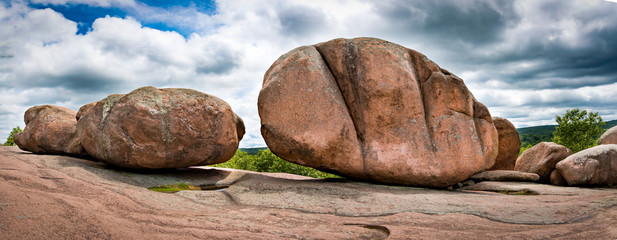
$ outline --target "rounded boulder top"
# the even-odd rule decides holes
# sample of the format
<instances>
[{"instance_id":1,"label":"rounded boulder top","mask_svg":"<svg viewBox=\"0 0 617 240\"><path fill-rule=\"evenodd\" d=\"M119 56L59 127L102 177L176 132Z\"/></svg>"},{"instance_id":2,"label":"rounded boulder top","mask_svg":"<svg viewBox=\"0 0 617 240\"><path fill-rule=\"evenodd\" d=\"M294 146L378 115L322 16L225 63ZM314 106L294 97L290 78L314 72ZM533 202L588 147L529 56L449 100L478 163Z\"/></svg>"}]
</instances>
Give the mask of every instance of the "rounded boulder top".
<instances>
[{"instance_id":1,"label":"rounded boulder top","mask_svg":"<svg viewBox=\"0 0 617 240\"><path fill-rule=\"evenodd\" d=\"M599 146L600 145L607 144L617 144L617 126L614 126L606 131L606 132L602 134L598 141Z\"/></svg>"},{"instance_id":2,"label":"rounded boulder top","mask_svg":"<svg viewBox=\"0 0 617 240\"><path fill-rule=\"evenodd\" d=\"M197 165L215 164L226 161L233 156L244 133L244 125L242 119L237 116L226 102L216 97L192 89L143 87L126 94L114 94L93 104L86 105L80 109L77 130L83 146L90 155L108 164L121 167L154 169L165 168L179 168Z\"/></svg>"},{"instance_id":3,"label":"rounded boulder top","mask_svg":"<svg viewBox=\"0 0 617 240\"><path fill-rule=\"evenodd\" d=\"M278 156L288 161L353 178L388 183L417 186L444 187L457 183L492 166L498 152L498 135L488 109L474 98L461 79L440 67L421 53L387 41L373 38L358 38L354 39L336 39L315 45L299 47L281 56L266 73L258 101L259 112L262 124L262 134L269 148Z\"/></svg>"},{"instance_id":4,"label":"rounded boulder top","mask_svg":"<svg viewBox=\"0 0 617 240\"><path fill-rule=\"evenodd\" d=\"M64 154L80 156L84 156L85 152L81 145L76 133L76 112L68 108L50 105L39 105L29 108L24 115L24 121L26 126L23 132L17 133L14 137L15 142L20 149L42 154Z\"/></svg>"}]
</instances>

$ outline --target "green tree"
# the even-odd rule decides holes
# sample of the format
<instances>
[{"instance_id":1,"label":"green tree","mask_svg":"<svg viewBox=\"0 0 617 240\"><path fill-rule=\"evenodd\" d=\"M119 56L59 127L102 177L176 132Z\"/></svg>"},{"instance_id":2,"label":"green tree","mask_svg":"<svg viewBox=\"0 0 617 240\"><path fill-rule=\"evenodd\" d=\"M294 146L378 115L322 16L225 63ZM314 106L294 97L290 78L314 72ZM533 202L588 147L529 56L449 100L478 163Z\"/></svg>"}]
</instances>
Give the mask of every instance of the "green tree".
<instances>
[{"instance_id":1,"label":"green tree","mask_svg":"<svg viewBox=\"0 0 617 240\"><path fill-rule=\"evenodd\" d=\"M563 116L556 116L556 121L559 125L554 132L553 142L566 146L575 153L576 152L592 147L597 144L597 136L603 132L602 126L606 124L605 123L597 112L589 112L576 108L571 110L567 110Z\"/></svg>"},{"instance_id":2,"label":"green tree","mask_svg":"<svg viewBox=\"0 0 617 240\"><path fill-rule=\"evenodd\" d=\"M6 141L3 145L6 146L14 146L15 144L14 139L14 135L18 133L24 131L18 126L14 128L13 128L8 137Z\"/></svg>"},{"instance_id":3,"label":"green tree","mask_svg":"<svg viewBox=\"0 0 617 240\"><path fill-rule=\"evenodd\" d=\"M522 145L519 151L518 157L519 156L524 152L529 149L533 146L532 144L528 144L525 146Z\"/></svg>"}]
</instances>

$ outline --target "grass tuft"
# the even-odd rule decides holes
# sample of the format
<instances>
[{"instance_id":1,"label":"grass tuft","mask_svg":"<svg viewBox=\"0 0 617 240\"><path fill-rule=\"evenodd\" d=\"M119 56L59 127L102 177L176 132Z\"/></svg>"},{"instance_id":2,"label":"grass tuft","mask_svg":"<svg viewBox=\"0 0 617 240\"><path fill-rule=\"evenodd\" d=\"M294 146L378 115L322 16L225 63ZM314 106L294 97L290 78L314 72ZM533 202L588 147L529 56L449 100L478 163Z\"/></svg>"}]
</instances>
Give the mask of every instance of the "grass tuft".
<instances>
[{"instance_id":1,"label":"grass tuft","mask_svg":"<svg viewBox=\"0 0 617 240\"><path fill-rule=\"evenodd\" d=\"M540 194L536 192L531 190L525 189L519 190L517 191L515 190L506 189L504 190L497 192L501 194L514 195L538 195Z\"/></svg>"},{"instance_id":2,"label":"grass tuft","mask_svg":"<svg viewBox=\"0 0 617 240\"><path fill-rule=\"evenodd\" d=\"M157 186L148 188L149 190L166 193L173 193L184 190L201 190L201 187L193 185L189 183L175 183L177 184L172 184Z\"/></svg>"}]
</instances>

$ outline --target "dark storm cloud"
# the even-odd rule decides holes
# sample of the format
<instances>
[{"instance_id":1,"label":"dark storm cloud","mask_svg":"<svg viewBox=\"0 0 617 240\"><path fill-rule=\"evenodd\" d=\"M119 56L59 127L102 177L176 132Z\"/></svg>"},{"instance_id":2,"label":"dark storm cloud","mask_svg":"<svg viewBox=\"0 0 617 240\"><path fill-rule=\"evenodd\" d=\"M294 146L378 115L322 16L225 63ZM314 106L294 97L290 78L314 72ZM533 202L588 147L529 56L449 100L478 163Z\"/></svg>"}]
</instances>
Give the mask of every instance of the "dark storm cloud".
<instances>
[{"instance_id":1,"label":"dark storm cloud","mask_svg":"<svg viewBox=\"0 0 617 240\"><path fill-rule=\"evenodd\" d=\"M110 78L100 73L84 69L78 69L64 76L61 76L49 82L55 82L57 86L78 91L93 91L95 92L108 90L114 87L112 86L120 83L121 81Z\"/></svg>"},{"instance_id":2,"label":"dark storm cloud","mask_svg":"<svg viewBox=\"0 0 617 240\"><path fill-rule=\"evenodd\" d=\"M545 81L540 86L544 88L578 88L586 86L596 86L610 84L617 82L617 17L617 4L605 2L599 3L595 8L583 10L571 9L566 9L561 1L553 1L543 5L543 11L549 19L538 23L538 30L519 46L516 51L506 52L495 58L483 59L478 57L478 61L510 62L530 60L542 62L531 70L504 76L514 82L521 82L513 86L520 88L536 88L536 86L527 84L529 80ZM570 28L564 28L551 21L566 22L575 25ZM569 39L562 36L575 33L577 35ZM549 38L556 35L562 37L553 40Z\"/></svg>"},{"instance_id":3,"label":"dark storm cloud","mask_svg":"<svg viewBox=\"0 0 617 240\"><path fill-rule=\"evenodd\" d=\"M198 63L196 67L197 73L208 74L224 74L228 73L240 65L241 61L241 54L237 53L226 47L220 47L214 51L217 53L212 54L212 59L207 62Z\"/></svg>"},{"instance_id":4,"label":"dark storm cloud","mask_svg":"<svg viewBox=\"0 0 617 240\"><path fill-rule=\"evenodd\" d=\"M204 64L198 65L196 69L198 73L209 74L223 74L228 73L233 69L239 65L239 63L236 59L229 57L223 57L217 56L215 62L211 64Z\"/></svg>"},{"instance_id":5,"label":"dark storm cloud","mask_svg":"<svg viewBox=\"0 0 617 240\"><path fill-rule=\"evenodd\" d=\"M114 79L99 72L86 69L74 69L72 70L60 75L55 75L41 74L34 76L29 76L27 81L15 81L9 84L20 89L25 89L34 86L41 88L59 88L82 93L93 92L108 91L112 89L118 89L123 84L123 80ZM57 95L60 99L63 96Z\"/></svg>"},{"instance_id":6,"label":"dark storm cloud","mask_svg":"<svg viewBox=\"0 0 617 240\"><path fill-rule=\"evenodd\" d=\"M320 10L302 6L290 6L280 11L279 12L279 18L283 33L291 35L298 37L302 37L312 33L317 30L325 27L326 22L326 18L323 12Z\"/></svg>"},{"instance_id":7,"label":"dark storm cloud","mask_svg":"<svg viewBox=\"0 0 617 240\"><path fill-rule=\"evenodd\" d=\"M500 81L511 88L524 89L573 89L588 86L600 86L617 82L617 13L617 4L608 2L596 2L586 6L584 2L554 0L542 1L426 1L410 0L408 1L386 1L376 4L375 8L381 17L394 24L393 28L401 28L404 34L421 41L428 48L438 47L442 51L448 51L450 56L457 54L455 58L446 59L443 65L452 66L455 73L463 71L485 71L484 79L471 79L480 82L491 80ZM517 67L522 63L529 63L524 67Z\"/></svg>"},{"instance_id":8,"label":"dark storm cloud","mask_svg":"<svg viewBox=\"0 0 617 240\"><path fill-rule=\"evenodd\" d=\"M463 41L467 43L478 44L484 44L497 40L502 32L505 28L514 24L518 21L519 17L515 12L513 6L514 1L507 0L495 1L446 1L403 0L399 1L381 1L375 5L376 12L402 31L406 31L411 35L423 35L436 41L443 43L454 41Z\"/></svg>"}]
</instances>

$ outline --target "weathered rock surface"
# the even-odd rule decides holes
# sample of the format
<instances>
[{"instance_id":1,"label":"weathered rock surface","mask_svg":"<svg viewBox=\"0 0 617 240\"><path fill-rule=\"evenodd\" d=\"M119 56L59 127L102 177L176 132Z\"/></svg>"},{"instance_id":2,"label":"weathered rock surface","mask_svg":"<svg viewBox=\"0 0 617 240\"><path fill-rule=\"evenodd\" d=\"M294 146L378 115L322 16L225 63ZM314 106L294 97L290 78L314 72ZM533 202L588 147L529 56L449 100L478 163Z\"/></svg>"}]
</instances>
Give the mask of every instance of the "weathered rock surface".
<instances>
[{"instance_id":1,"label":"weathered rock surface","mask_svg":"<svg viewBox=\"0 0 617 240\"><path fill-rule=\"evenodd\" d=\"M195 165L215 164L226 161L233 156L244 133L244 124L227 103L216 97L190 89L159 89L152 87L144 87L135 90L128 94L120 94L112 95L94 104L89 104L80 109L77 131L83 146L90 155L110 165L128 168L180 168Z\"/></svg>"},{"instance_id":2,"label":"weathered rock surface","mask_svg":"<svg viewBox=\"0 0 617 240\"><path fill-rule=\"evenodd\" d=\"M498 135L498 143L499 141L498 150L498 154L494 165L488 170L513 170L521 147L521 141L518 132L513 124L508 120L504 118L498 117L493 117L493 123L497 129Z\"/></svg>"},{"instance_id":3,"label":"weathered rock surface","mask_svg":"<svg viewBox=\"0 0 617 240\"><path fill-rule=\"evenodd\" d=\"M611 184L612 185L617 185L617 144L607 144L603 145L599 145L576 153L557 163L556 168L569 185L588 185L603 186Z\"/></svg>"},{"instance_id":4,"label":"weathered rock surface","mask_svg":"<svg viewBox=\"0 0 617 240\"><path fill-rule=\"evenodd\" d=\"M50 105L40 105L29 108L24 115L24 121L26 125L23 132L15 134L14 139L19 148L36 153L45 154L65 154L82 156L86 154L80 143L76 133L76 126L77 122L75 118L76 112L70 109L62 107Z\"/></svg>"},{"instance_id":5,"label":"weathered rock surface","mask_svg":"<svg viewBox=\"0 0 617 240\"><path fill-rule=\"evenodd\" d=\"M550 177L550 183L554 185L561 186L567 186L568 184L567 182L559 172L557 169L556 169L552 171Z\"/></svg>"},{"instance_id":6,"label":"weathered rock surface","mask_svg":"<svg viewBox=\"0 0 617 240\"><path fill-rule=\"evenodd\" d=\"M474 175L469 178L475 182L482 181L523 181L534 182L539 180L539 175L532 173L522 172L510 170L492 170L488 171L485 171Z\"/></svg>"},{"instance_id":7,"label":"weathered rock surface","mask_svg":"<svg viewBox=\"0 0 617 240\"><path fill-rule=\"evenodd\" d=\"M540 177L541 182L549 183L551 172L555 169L555 165L559 162L572 154L571 150L561 145L551 142L542 142L535 145L524 152L518 157L514 170L524 172L537 173Z\"/></svg>"},{"instance_id":8,"label":"weathered rock surface","mask_svg":"<svg viewBox=\"0 0 617 240\"><path fill-rule=\"evenodd\" d=\"M259 96L258 106L262 124L262 135L272 152L288 161L354 178L389 183L420 186L445 187L459 182L476 173L492 167L497 154L497 133L487 108L476 100L461 79L438 66L420 53L386 41L372 38L338 39L312 46L299 47L280 57L265 74L263 86Z\"/></svg>"},{"instance_id":9,"label":"weathered rock surface","mask_svg":"<svg viewBox=\"0 0 617 240\"><path fill-rule=\"evenodd\" d=\"M492 239L615 239L617 235L617 188L589 189L514 182L483 182L453 191L379 185L364 183L313 179L285 174L263 174L234 170L195 167L174 171L134 172L111 169L105 164L65 156L37 155L21 151L16 147L0 147L0 239L285 239L436 239L448 239L454 237L465 239L487 238ZM172 194L149 191L149 187L179 182L210 186L215 185L228 187L218 191L183 191ZM518 196L499 193L524 193Z\"/></svg>"},{"instance_id":10,"label":"weathered rock surface","mask_svg":"<svg viewBox=\"0 0 617 240\"><path fill-rule=\"evenodd\" d=\"M89 110L93 107L99 102L97 101L98 102L94 102L84 105L81 107L80 108L76 114L75 118L78 120Z\"/></svg>"},{"instance_id":11,"label":"weathered rock surface","mask_svg":"<svg viewBox=\"0 0 617 240\"><path fill-rule=\"evenodd\" d=\"M600 145L605 144L617 144L617 126L614 126L606 131L606 132L602 134L598 141L599 146Z\"/></svg>"}]
</instances>

